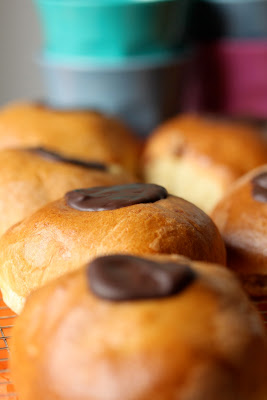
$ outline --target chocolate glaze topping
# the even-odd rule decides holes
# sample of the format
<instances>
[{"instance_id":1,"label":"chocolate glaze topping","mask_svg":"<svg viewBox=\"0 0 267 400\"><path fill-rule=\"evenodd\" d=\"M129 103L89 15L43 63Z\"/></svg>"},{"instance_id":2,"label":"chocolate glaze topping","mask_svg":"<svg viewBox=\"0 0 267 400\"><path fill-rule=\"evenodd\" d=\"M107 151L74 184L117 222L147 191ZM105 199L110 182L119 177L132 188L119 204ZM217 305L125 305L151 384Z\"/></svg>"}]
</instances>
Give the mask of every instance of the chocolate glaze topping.
<instances>
[{"instance_id":1,"label":"chocolate glaze topping","mask_svg":"<svg viewBox=\"0 0 267 400\"><path fill-rule=\"evenodd\" d=\"M125 255L111 255L97 258L87 266L87 277L90 288L95 295L101 298L112 301L120 301L137 300L158 298L172 296L181 292L196 279L196 274L187 264L167 263L159 263L147 259Z\"/></svg>"},{"instance_id":2,"label":"chocolate glaze topping","mask_svg":"<svg viewBox=\"0 0 267 400\"><path fill-rule=\"evenodd\" d=\"M252 195L255 200L261 202L267 202L267 172L263 172L253 178L251 182L252 182Z\"/></svg>"},{"instance_id":3,"label":"chocolate glaze topping","mask_svg":"<svg viewBox=\"0 0 267 400\"><path fill-rule=\"evenodd\" d=\"M44 148L40 147L35 147L37 148L33 148L27 149L37 154L42 157L52 161L56 161L73 164L77 166L78 166L90 169L95 169L103 171L107 171L107 167L105 164L98 162L89 162L77 159L70 158L62 156L62 155L56 152L50 151Z\"/></svg>"},{"instance_id":4,"label":"chocolate glaze topping","mask_svg":"<svg viewBox=\"0 0 267 400\"><path fill-rule=\"evenodd\" d=\"M152 203L162 199L166 198L168 194L165 188L154 184L143 184L140 183L136 184L119 185L108 187L98 187L74 190L65 194L65 198L68 205L73 208L82 211L98 211L111 210L142 203Z\"/></svg>"}]
</instances>

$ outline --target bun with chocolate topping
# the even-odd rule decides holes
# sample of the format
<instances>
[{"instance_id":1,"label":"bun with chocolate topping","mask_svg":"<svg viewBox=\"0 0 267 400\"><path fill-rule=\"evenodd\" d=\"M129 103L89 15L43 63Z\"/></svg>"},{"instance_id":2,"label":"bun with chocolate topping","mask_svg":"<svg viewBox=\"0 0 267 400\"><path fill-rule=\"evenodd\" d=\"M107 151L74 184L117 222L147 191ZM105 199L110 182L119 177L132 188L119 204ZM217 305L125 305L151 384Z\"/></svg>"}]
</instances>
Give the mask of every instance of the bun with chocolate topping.
<instances>
[{"instance_id":1,"label":"bun with chocolate topping","mask_svg":"<svg viewBox=\"0 0 267 400\"><path fill-rule=\"evenodd\" d=\"M72 158L120 165L130 172L136 174L139 168L139 164L138 160L140 149L140 144L138 140L129 129L116 119L94 111L86 110L56 110L42 104L34 103L21 103L12 103L0 110L0 149L8 148L29 147L44 147L60 153Z\"/></svg>"},{"instance_id":2,"label":"bun with chocolate topping","mask_svg":"<svg viewBox=\"0 0 267 400\"><path fill-rule=\"evenodd\" d=\"M134 182L136 180L117 166L108 165L92 162L85 162L78 159L71 159L64 157L57 153L38 148L29 150L17 149L4 150L0 151L0 231L0 235L4 233L9 227L28 216L47 203L55 200L61 197L68 191L84 186L90 187L95 186L111 185Z\"/></svg>"},{"instance_id":3,"label":"bun with chocolate topping","mask_svg":"<svg viewBox=\"0 0 267 400\"><path fill-rule=\"evenodd\" d=\"M223 236L227 249L228 266L238 275L241 280L246 291L251 295L257 297L267 295L267 164L251 172L238 180L231 188L217 206L213 212L212 216Z\"/></svg>"},{"instance_id":4,"label":"bun with chocolate topping","mask_svg":"<svg viewBox=\"0 0 267 400\"><path fill-rule=\"evenodd\" d=\"M267 393L266 368L267 362L267 346L265 330L258 315L230 271L220 266L197 262L173 255L137 257L121 254L96 259L86 267L64 276L31 294L27 300L24 310L17 320L13 334L11 354L11 371L21 400L123 400L265 400Z\"/></svg>"},{"instance_id":5,"label":"bun with chocolate topping","mask_svg":"<svg viewBox=\"0 0 267 400\"><path fill-rule=\"evenodd\" d=\"M151 184L130 184L107 187L80 189L69 192L61 199L47 205L20 223L14 226L5 233L0 240L0 285L5 303L16 312L20 312L26 298L32 290L66 273L76 269L95 256L112 254L118 252L140 255L147 254L181 254L194 259L221 263L225 263L225 250L223 242L217 229L209 217L192 204L182 199L169 195L163 187Z\"/></svg>"},{"instance_id":6,"label":"bun with chocolate topping","mask_svg":"<svg viewBox=\"0 0 267 400\"><path fill-rule=\"evenodd\" d=\"M144 165L145 181L151 182L165 186L171 193L191 201L206 212L210 213L216 204L228 189L230 184L247 172L267 162L267 143L258 128L243 123L220 118L191 114L179 116L168 121L155 130L147 142L144 154Z\"/></svg>"}]
</instances>

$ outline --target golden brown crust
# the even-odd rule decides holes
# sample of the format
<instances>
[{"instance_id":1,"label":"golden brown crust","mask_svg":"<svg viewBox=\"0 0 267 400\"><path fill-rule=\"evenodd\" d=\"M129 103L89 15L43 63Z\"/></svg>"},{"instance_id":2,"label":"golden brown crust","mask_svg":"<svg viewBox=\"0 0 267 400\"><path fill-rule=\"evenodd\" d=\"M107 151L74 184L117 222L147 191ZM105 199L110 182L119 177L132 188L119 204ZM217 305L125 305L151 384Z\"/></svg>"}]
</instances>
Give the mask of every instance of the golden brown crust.
<instances>
[{"instance_id":1,"label":"golden brown crust","mask_svg":"<svg viewBox=\"0 0 267 400\"><path fill-rule=\"evenodd\" d=\"M229 174L236 178L256 167L267 162L267 142L260 134L259 130L249 125L243 123L233 122L221 119L211 118L195 114L185 114L172 119L168 121L155 130L149 139L144 154L145 161L160 157L164 154L168 156L181 156L193 155L197 158L202 158L204 164L209 163L229 170Z\"/></svg>"},{"instance_id":2,"label":"golden brown crust","mask_svg":"<svg viewBox=\"0 0 267 400\"><path fill-rule=\"evenodd\" d=\"M63 277L33 294L29 298L24 309L15 326L11 352L11 369L21 400L107 400L237 400L265 400L267 391L266 375L267 347L265 331L259 317L233 277L225 268L201 263L189 263L198 275L197 280L178 295L161 299L143 301L109 302L96 297L90 293L84 269ZM180 258L176 256L154 257L157 262L171 261L179 263Z\"/></svg>"},{"instance_id":3,"label":"golden brown crust","mask_svg":"<svg viewBox=\"0 0 267 400\"><path fill-rule=\"evenodd\" d=\"M134 182L135 179L117 167L107 166L107 171L86 168L65 162L57 161L53 161L43 157L34 152L30 151L16 149L0 151L0 213L1 217L0 222L0 235L4 233L10 226L18 222L28 216L47 203L55 200L61 197L68 191L82 187L105 186Z\"/></svg>"},{"instance_id":4,"label":"golden brown crust","mask_svg":"<svg viewBox=\"0 0 267 400\"><path fill-rule=\"evenodd\" d=\"M151 136L148 140L143 154L144 176L146 181L165 186L171 193L191 201L206 212L210 213L216 204L234 181L242 175L252 169L267 162L267 142L256 128L240 123L197 115L189 114L176 117L160 126Z\"/></svg>"},{"instance_id":5,"label":"golden brown crust","mask_svg":"<svg viewBox=\"0 0 267 400\"><path fill-rule=\"evenodd\" d=\"M139 167L138 165L139 145L138 141L129 130L121 123L117 120L92 111L69 111L55 110L36 103L21 103L23 102L9 105L1 110L0 115L0 148L42 146L61 152L68 156L111 163L119 164L132 173L136 173Z\"/></svg>"},{"instance_id":6,"label":"golden brown crust","mask_svg":"<svg viewBox=\"0 0 267 400\"><path fill-rule=\"evenodd\" d=\"M249 293L254 296L260 296L267 295L267 283L266 285L267 269L267 203L256 201L252 195L252 178L262 172L267 172L267 166L263 166L252 171L241 178L234 184L224 197L218 204L212 214L212 217L220 230L225 242L227 249L227 263L230 268L235 271L244 282L244 286Z\"/></svg>"},{"instance_id":7,"label":"golden brown crust","mask_svg":"<svg viewBox=\"0 0 267 400\"><path fill-rule=\"evenodd\" d=\"M217 229L209 217L193 205L182 199L171 196L153 203L139 204L114 210L93 212L82 212L68 206L64 199L48 204L20 223L9 229L0 240L0 285L6 303L18 313L21 308L8 297L14 292L24 299L32 290L59 276L76 269L95 256L115 253L152 254L181 254L193 259L220 263L225 264L225 250L223 242Z\"/></svg>"}]
</instances>

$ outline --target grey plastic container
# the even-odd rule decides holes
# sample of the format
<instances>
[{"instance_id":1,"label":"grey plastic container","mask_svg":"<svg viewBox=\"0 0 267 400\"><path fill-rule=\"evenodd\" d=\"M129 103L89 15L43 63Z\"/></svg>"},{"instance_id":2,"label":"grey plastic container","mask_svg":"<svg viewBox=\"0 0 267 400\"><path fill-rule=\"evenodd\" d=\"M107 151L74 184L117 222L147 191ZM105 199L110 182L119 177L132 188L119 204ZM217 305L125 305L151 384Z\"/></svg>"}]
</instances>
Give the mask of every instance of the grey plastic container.
<instances>
[{"instance_id":1,"label":"grey plastic container","mask_svg":"<svg viewBox=\"0 0 267 400\"><path fill-rule=\"evenodd\" d=\"M193 12L193 20L191 26L195 27L193 35L197 40L201 39L208 40L219 38L245 39L260 38L267 38L267 0L197 0L195 4Z\"/></svg>"},{"instance_id":2,"label":"grey plastic container","mask_svg":"<svg viewBox=\"0 0 267 400\"><path fill-rule=\"evenodd\" d=\"M45 101L54 108L65 109L95 109L120 117L142 136L146 135L156 126L165 119L174 115L178 112L182 89L185 76L188 57L180 57L169 61L137 62L129 62L123 65L103 66L91 66L87 65L81 66L70 65L66 66L44 60L41 62L46 92Z\"/></svg>"}]
</instances>

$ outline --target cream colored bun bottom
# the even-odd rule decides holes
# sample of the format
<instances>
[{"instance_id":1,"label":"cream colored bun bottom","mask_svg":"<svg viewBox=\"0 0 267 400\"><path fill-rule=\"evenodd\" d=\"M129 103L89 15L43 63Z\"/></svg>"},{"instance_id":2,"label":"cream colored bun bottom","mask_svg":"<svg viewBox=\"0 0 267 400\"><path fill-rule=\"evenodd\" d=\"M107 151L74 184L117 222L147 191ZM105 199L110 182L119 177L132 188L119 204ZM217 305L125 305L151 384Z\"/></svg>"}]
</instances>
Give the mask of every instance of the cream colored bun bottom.
<instances>
[{"instance_id":1,"label":"cream colored bun bottom","mask_svg":"<svg viewBox=\"0 0 267 400\"><path fill-rule=\"evenodd\" d=\"M2 281L0 284L2 296L3 299L5 304L12 310L16 313L19 314L22 310L24 306L25 302L26 299L22 296L19 295L12 290L11 287L7 287Z\"/></svg>"},{"instance_id":2,"label":"cream colored bun bottom","mask_svg":"<svg viewBox=\"0 0 267 400\"><path fill-rule=\"evenodd\" d=\"M183 198L191 202L209 214L223 195L226 189L226 184L224 174L215 168L211 168L211 166L200 163L193 159L182 157L166 157L148 162L145 166L145 178L146 182L152 182L163 186L172 194Z\"/></svg>"}]
</instances>

